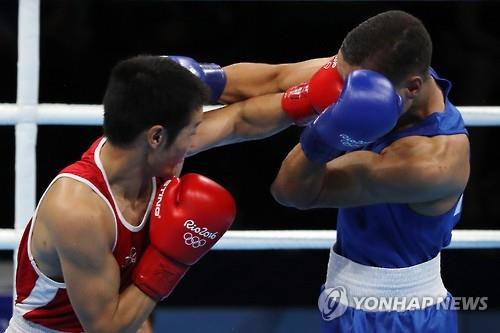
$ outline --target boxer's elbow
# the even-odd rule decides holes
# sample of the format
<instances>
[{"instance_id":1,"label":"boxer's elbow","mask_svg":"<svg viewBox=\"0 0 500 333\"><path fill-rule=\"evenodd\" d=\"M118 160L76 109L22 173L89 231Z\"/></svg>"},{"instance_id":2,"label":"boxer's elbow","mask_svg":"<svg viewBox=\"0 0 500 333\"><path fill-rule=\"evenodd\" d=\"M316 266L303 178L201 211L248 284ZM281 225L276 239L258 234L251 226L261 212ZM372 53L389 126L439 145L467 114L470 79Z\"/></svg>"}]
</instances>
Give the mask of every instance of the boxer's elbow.
<instances>
[{"instance_id":1,"label":"boxer's elbow","mask_svg":"<svg viewBox=\"0 0 500 333\"><path fill-rule=\"evenodd\" d=\"M92 333L100 333L104 332L111 333L137 333L138 328L136 323L132 323L133 319L126 316L119 316L118 312L112 313L103 311L99 317L94 320L87 320L86 322L82 322L85 332Z\"/></svg>"},{"instance_id":2,"label":"boxer's elbow","mask_svg":"<svg viewBox=\"0 0 500 333\"><path fill-rule=\"evenodd\" d=\"M283 206L295 208L301 210L305 210L313 208L313 200L307 196L304 195L304 192L292 188L283 183L278 179L276 179L271 186L270 190L271 194L276 201Z\"/></svg>"},{"instance_id":3,"label":"boxer's elbow","mask_svg":"<svg viewBox=\"0 0 500 333\"><path fill-rule=\"evenodd\" d=\"M289 202L288 198L286 194L283 190L277 183L275 179L270 188L271 195L272 195L275 201L284 206L290 207L291 206Z\"/></svg>"},{"instance_id":4,"label":"boxer's elbow","mask_svg":"<svg viewBox=\"0 0 500 333\"><path fill-rule=\"evenodd\" d=\"M92 327L89 329L85 329L85 332L94 333L100 333L104 332L111 333L136 333L137 329L130 326L123 325L119 325L109 322L106 324L100 325Z\"/></svg>"}]
</instances>

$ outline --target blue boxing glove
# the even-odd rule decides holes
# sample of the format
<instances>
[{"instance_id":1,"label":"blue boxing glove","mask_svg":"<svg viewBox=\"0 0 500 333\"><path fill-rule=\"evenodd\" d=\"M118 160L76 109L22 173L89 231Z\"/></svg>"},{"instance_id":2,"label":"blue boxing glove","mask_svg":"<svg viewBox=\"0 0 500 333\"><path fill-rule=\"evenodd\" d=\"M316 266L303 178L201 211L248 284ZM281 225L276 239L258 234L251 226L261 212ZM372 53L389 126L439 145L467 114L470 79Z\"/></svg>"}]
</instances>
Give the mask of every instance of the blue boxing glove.
<instances>
[{"instance_id":1,"label":"blue boxing glove","mask_svg":"<svg viewBox=\"0 0 500 333\"><path fill-rule=\"evenodd\" d=\"M403 109L403 103L390 81L384 76L372 70L356 70L348 75L342 92L337 102L331 105L304 130L300 139L302 149L307 158L312 161L326 163L342 153L362 147L385 135L394 128Z\"/></svg>"},{"instance_id":2,"label":"blue boxing glove","mask_svg":"<svg viewBox=\"0 0 500 333\"><path fill-rule=\"evenodd\" d=\"M212 63L199 63L195 60L189 57L183 56L165 56L169 59L179 64L187 69L196 76L200 79L209 87L211 100L212 103L217 103L224 90L227 81L226 76L223 70L219 65Z\"/></svg>"}]
</instances>

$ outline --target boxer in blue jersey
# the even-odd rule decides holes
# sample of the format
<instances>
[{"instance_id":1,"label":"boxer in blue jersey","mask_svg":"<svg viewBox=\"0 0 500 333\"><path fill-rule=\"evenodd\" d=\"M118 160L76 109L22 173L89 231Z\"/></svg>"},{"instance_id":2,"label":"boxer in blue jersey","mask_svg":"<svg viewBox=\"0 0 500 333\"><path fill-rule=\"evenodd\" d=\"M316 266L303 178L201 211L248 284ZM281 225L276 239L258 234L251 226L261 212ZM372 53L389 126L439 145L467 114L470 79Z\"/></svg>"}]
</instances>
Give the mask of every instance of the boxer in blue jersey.
<instances>
[{"instance_id":1,"label":"boxer in blue jersey","mask_svg":"<svg viewBox=\"0 0 500 333\"><path fill-rule=\"evenodd\" d=\"M210 85L218 100L228 104L256 97L282 93L281 102L274 98L260 98L259 110L268 117L281 108L298 125L308 124L301 136L300 142L285 158L271 189L275 199L284 205L301 209L324 208L339 208L337 222L337 241L331 250L326 280L319 301L323 332L356 333L376 332L447 333L457 332L456 312L450 307L453 303L440 277L440 251L450 243L452 230L460 217L463 193L469 176L469 142L461 115L447 98L452 85L431 69L432 44L430 36L420 20L402 11L389 11L370 18L352 30L345 38L337 55L332 58L314 59L300 63L275 65L243 63L221 68L216 77L213 73L213 65L201 66L189 58L174 58ZM221 84L212 84L214 76ZM259 126L266 126L263 120Z\"/></svg>"},{"instance_id":2,"label":"boxer in blue jersey","mask_svg":"<svg viewBox=\"0 0 500 333\"><path fill-rule=\"evenodd\" d=\"M430 67L432 45L429 35L419 20L404 12L390 11L371 18L352 30L344 40L337 57L337 70L345 81L339 100L330 106L302 132L300 143L287 156L272 186L273 195L281 204L302 209L338 207L337 241L331 251L326 281L319 301L323 332L394 332L457 333L456 312L449 306L452 302L440 276L440 251L450 243L452 230L460 217L462 197L469 175L469 142L461 115L448 99L451 83L437 75Z\"/></svg>"}]
</instances>

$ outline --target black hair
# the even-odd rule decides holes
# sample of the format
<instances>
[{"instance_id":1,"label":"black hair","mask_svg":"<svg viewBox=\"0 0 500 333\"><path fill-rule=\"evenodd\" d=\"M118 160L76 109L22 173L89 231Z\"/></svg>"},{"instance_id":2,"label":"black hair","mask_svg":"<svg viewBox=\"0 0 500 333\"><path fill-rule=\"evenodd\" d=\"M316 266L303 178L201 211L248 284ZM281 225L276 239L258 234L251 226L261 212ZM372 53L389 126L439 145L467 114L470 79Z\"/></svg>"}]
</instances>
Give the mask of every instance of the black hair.
<instances>
[{"instance_id":1,"label":"black hair","mask_svg":"<svg viewBox=\"0 0 500 333\"><path fill-rule=\"evenodd\" d=\"M403 11L387 11L370 18L359 25L349 32L342 43L341 50L344 60L351 65L359 66L377 71L383 74L396 85L400 84L408 74L418 74L427 79L432 55L432 42L429 34L421 21L415 17Z\"/></svg>"},{"instance_id":2,"label":"black hair","mask_svg":"<svg viewBox=\"0 0 500 333\"><path fill-rule=\"evenodd\" d=\"M207 100L208 93L204 84L194 75L183 67L165 57L155 56L137 56L118 63L113 69L109 80L104 98L104 134L112 144L124 147L132 143L140 133L155 125L162 125L167 129L168 143L171 144L179 133L189 122L193 112L201 107Z\"/></svg>"}]
</instances>

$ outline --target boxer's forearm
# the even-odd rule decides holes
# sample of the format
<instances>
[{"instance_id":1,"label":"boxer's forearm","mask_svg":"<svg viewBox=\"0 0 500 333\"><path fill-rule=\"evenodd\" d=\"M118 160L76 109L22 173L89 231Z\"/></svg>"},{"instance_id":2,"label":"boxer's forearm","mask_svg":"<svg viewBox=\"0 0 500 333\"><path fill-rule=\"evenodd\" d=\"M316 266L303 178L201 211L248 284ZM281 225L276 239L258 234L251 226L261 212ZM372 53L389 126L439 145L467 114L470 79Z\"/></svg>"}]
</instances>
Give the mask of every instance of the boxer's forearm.
<instances>
[{"instance_id":1,"label":"boxer's forearm","mask_svg":"<svg viewBox=\"0 0 500 333\"><path fill-rule=\"evenodd\" d=\"M296 63L282 64L275 65L256 63L237 63L223 68L227 78L227 83L221 98L222 102L229 104L257 96L282 92L286 91L289 88L303 82L307 82L311 77L321 66L327 62L329 58L319 58Z\"/></svg>"},{"instance_id":2,"label":"boxer's forearm","mask_svg":"<svg viewBox=\"0 0 500 333\"><path fill-rule=\"evenodd\" d=\"M271 187L271 192L274 198L280 203L285 206L294 207L300 209L307 209L311 207L321 192L326 172L326 164L311 162L304 154L299 143L288 155L283 162L279 171Z\"/></svg>"},{"instance_id":3,"label":"boxer's forearm","mask_svg":"<svg viewBox=\"0 0 500 333\"><path fill-rule=\"evenodd\" d=\"M226 85L220 100L225 103L230 104L253 97L267 94L280 92L279 85L279 78L286 69L289 64L278 64L278 65L258 63L236 63L223 68L226 75L227 81Z\"/></svg>"},{"instance_id":4,"label":"boxer's forearm","mask_svg":"<svg viewBox=\"0 0 500 333\"><path fill-rule=\"evenodd\" d=\"M151 318L150 318L144 322L141 326L137 332L138 333L153 333L153 323Z\"/></svg>"},{"instance_id":5,"label":"boxer's forearm","mask_svg":"<svg viewBox=\"0 0 500 333\"><path fill-rule=\"evenodd\" d=\"M106 332L135 333L141 328L148 327L143 325L147 320L152 312L156 304L156 302L140 290L135 285L131 285L120 294L119 301L116 310L113 314L110 324L109 330L105 329ZM101 332L104 330L98 330L95 332Z\"/></svg>"},{"instance_id":6,"label":"boxer's forearm","mask_svg":"<svg viewBox=\"0 0 500 333\"><path fill-rule=\"evenodd\" d=\"M229 140L236 142L260 139L268 137L285 129L294 124L286 113L282 111L281 101L283 93L260 96L249 99L241 103L238 116L234 124L234 130Z\"/></svg>"},{"instance_id":7,"label":"boxer's forearm","mask_svg":"<svg viewBox=\"0 0 500 333\"><path fill-rule=\"evenodd\" d=\"M135 333L141 328L152 312L157 303L134 285L131 285L120 294L112 298L108 298L109 300L106 305L102 304L94 304L101 309L90 316L87 310L84 313L80 307L75 309L86 332L92 333L95 332L127 333Z\"/></svg>"},{"instance_id":8,"label":"boxer's forearm","mask_svg":"<svg viewBox=\"0 0 500 333\"><path fill-rule=\"evenodd\" d=\"M205 113L203 120L197 130L196 134L193 139L188 155L192 155L210 148L239 142L260 139L270 136L288 127L293 124L287 115L281 110L281 102L282 94L272 94L252 98L241 102L235 103L223 108Z\"/></svg>"}]
</instances>

